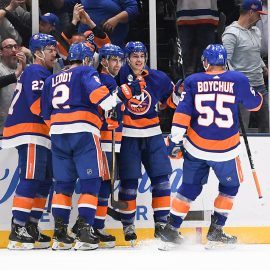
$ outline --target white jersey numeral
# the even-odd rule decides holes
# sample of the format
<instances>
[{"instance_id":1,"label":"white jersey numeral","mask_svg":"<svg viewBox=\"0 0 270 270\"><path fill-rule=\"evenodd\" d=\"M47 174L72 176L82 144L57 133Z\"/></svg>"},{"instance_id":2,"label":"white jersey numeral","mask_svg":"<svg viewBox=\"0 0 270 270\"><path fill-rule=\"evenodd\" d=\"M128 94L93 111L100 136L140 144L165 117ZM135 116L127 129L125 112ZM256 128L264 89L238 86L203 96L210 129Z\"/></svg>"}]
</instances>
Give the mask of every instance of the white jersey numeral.
<instances>
[{"instance_id":1,"label":"white jersey numeral","mask_svg":"<svg viewBox=\"0 0 270 270\"><path fill-rule=\"evenodd\" d=\"M45 81L40 80L36 80L32 82L32 91L39 90L43 90L44 82Z\"/></svg>"},{"instance_id":2,"label":"white jersey numeral","mask_svg":"<svg viewBox=\"0 0 270 270\"><path fill-rule=\"evenodd\" d=\"M61 84L57 86L54 91L53 94L52 104L54 108L58 109L60 108L59 105L64 109L68 109L71 107L68 105L61 106L69 99L70 90L68 86L64 84ZM60 97L59 95L60 93ZM57 95L59 96L56 96Z\"/></svg>"},{"instance_id":3,"label":"white jersey numeral","mask_svg":"<svg viewBox=\"0 0 270 270\"><path fill-rule=\"evenodd\" d=\"M235 96L230 95L218 94L199 94L195 95L195 106L197 111L201 114L198 118L198 124L204 126L209 126L213 123L215 122L218 127L223 128L231 128L234 123L233 118L233 114L230 108L226 108L224 103L231 103L231 104L235 103ZM224 116L228 119L224 119L221 117L215 117L214 110L209 106L203 105L203 102L208 102L206 101L211 101L215 102L215 108L217 112L218 112L220 116Z\"/></svg>"},{"instance_id":4,"label":"white jersey numeral","mask_svg":"<svg viewBox=\"0 0 270 270\"><path fill-rule=\"evenodd\" d=\"M22 83L17 83L16 88L14 92L14 96L12 100L11 104L9 108L8 114L10 115L14 114L13 113L14 106L17 101L18 100L22 90Z\"/></svg>"}]
</instances>

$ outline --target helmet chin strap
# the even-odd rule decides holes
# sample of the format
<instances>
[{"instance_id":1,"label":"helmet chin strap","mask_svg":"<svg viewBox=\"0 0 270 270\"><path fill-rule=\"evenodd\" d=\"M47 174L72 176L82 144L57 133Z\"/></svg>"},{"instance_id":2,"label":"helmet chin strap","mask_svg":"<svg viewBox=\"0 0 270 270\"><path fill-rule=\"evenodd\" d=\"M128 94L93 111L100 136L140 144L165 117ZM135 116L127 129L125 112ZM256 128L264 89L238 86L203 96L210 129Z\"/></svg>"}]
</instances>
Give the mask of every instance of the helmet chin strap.
<instances>
[{"instance_id":1,"label":"helmet chin strap","mask_svg":"<svg viewBox=\"0 0 270 270\"><path fill-rule=\"evenodd\" d=\"M105 65L101 63L102 67L103 66L107 73L108 74L113 77L115 77L115 75L113 75L109 70L109 66L107 57L106 59L104 58L106 60L107 66L105 66Z\"/></svg>"},{"instance_id":2,"label":"helmet chin strap","mask_svg":"<svg viewBox=\"0 0 270 270\"><path fill-rule=\"evenodd\" d=\"M210 65L208 62L206 66L204 63L204 60L203 62L203 66L205 71L207 71L209 69Z\"/></svg>"},{"instance_id":3,"label":"helmet chin strap","mask_svg":"<svg viewBox=\"0 0 270 270\"><path fill-rule=\"evenodd\" d=\"M88 57L85 57L82 62L83 65L86 66L92 66L93 61ZM87 60L88 58L88 62Z\"/></svg>"},{"instance_id":4,"label":"helmet chin strap","mask_svg":"<svg viewBox=\"0 0 270 270\"><path fill-rule=\"evenodd\" d=\"M45 54L43 50L41 50L42 56L41 58L38 54L37 56L37 53L33 54L44 63L45 63Z\"/></svg>"}]
</instances>

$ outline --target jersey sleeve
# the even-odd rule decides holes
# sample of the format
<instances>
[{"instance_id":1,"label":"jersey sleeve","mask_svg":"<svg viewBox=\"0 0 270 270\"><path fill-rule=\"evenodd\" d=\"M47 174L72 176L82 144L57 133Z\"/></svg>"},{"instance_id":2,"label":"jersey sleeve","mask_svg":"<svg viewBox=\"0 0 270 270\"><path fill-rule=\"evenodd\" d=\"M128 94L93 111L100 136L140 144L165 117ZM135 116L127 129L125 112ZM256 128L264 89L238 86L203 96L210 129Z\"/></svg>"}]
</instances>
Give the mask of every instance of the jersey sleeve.
<instances>
[{"instance_id":1,"label":"jersey sleeve","mask_svg":"<svg viewBox=\"0 0 270 270\"><path fill-rule=\"evenodd\" d=\"M242 103L245 108L250 111L257 111L261 108L263 100L263 98L261 94L255 90L250 86L248 78L243 75L240 73L238 73L238 77L239 76L241 80L238 81L239 86L238 89L240 90L238 98L240 99L240 103Z\"/></svg>"},{"instance_id":2,"label":"jersey sleeve","mask_svg":"<svg viewBox=\"0 0 270 270\"><path fill-rule=\"evenodd\" d=\"M51 85L51 81L50 76L45 82L41 97L41 116L42 116L45 123L49 126L50 126L50 121L52 110L53 109L52 106L50 94Z\"/></svg>"},{"instance_id":3,"label":"jersey sleeve","mask_svg":"<svg viewBox=\"0 0 270 270\"><path fill-rule=\"evenodd\" d=\"M122 7L122 9L126 11L128 14L129 21L133 20L139 15L138 4L136 0L123 0L125 1L120 1L120 3Z\"/></svg>"},{"instance_id":4,"label":"jersey sleeve","mask_svg":"<svg viewBox=\"0 0 270 270\"><path fill-rule=\"evenodd\" d=\"M111 109L116 106L116 98L113 97L110 93L109 89L104 85L103 86L101 82L97 72L93 73L89 72L86 72L83 77L82 81L86 88L89 96L90 101L94 104L99 105L102 109L106 111Z\"/></svg>"},{"instance_id":5,"label":"jersey sleeve","mask_svg":"<svg viewBox=\"0 0 270 270\"><path fill-rule=\"evenodd\" d=\"M174 84L169 77L165 74L164 73L160 81L162 84L163 91L161 96L160 101L162 104L166 104L169 97L173 94L174 90Z\"/></svg>"},{"instance_id":6,"label":"jersey sleeve","mask_svg":"<svg viewBox=\"0 0 270 270\"><path fill-rule=\"evenodd\" d=\"M167 105L173 109L175 109L179 103L181 92L182 94L184 84L183 81L183 79L179 79L177 83L174 85L173 92L167 100Z\"/></svg>"},{"instance_id":7,"label":"jersey sleeve","mask_svg":"<svg viewBox=\"0 0 270 270\"><path fill-rule=\"evenodd\" d=\"M185 83L181 96L179 100L179 103L174 114L173 119L171 133L172 137L172 141L177 143L182 140L185 133L187 129L190 125L191 117L193 112L194 104L194 100L191 88L190 86L191 82L191 81L186 80Z\"/></svg>"}]
</instances>

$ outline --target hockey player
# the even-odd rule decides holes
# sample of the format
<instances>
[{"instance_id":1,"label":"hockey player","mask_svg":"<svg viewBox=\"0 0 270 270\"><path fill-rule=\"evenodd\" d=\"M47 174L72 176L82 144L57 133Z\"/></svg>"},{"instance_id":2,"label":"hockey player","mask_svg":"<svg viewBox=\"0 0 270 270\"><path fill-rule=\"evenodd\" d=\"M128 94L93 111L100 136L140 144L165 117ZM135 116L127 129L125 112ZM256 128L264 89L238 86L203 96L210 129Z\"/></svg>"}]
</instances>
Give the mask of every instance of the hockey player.
<instances>
[{"instance_id":1,"label":"hockey player","mask_svg":"<svg viewBox=\"0 0 270 270\"><path fill-rule=\"evenodd\" d=\"M106 111L111 109L116 103L115 97L111 95L107 87L101 84L97 72L94 68L89 66L91 62L93 54L91 50L85 42L71 45L69 52L68 59L72 65L68 69L61 72L50 77L46 80L42 97L42 114L45 120L50 126L50 130L52 145L53 167L54 177L56 181L55 190L52 203L52 211L55 221L55 225L52 249L70 249L74 240L67 233L72 201L72 196L77 178L79 179L80 187L80 197L78 201L78 213L76 243L74 247L77 250L89 250L98 248L99 238L94 235L92 226L93 224L98 200L97 196L99 191L103 170L102 153L99 139L102 120L97 107L99 106ZM117 95L122 101L127 102L134 95L141 93L139 82L136 82L118 89Z\"/></svg>"},{"instance_id":2,"label":"hockey player","mask_svg":"<svg viewBox=\"0 0 270 270\"><path fill-rule=\"evenodd\" d=\"M107 215L108 202L111 191L110 175L112 160L112 129L115 129L116 149L116 153L120 152L121 139L122 135L122 117L124 106L122 103L118 103L113 113L116 113L116 119L107 118L108 123L104 120L102 125L100 135L101 146L104 165L104 173L99 192L97 209L93 226L95 235L100 238L100 245L106 247L114 248L116 238L104 231L106 215ZM110 44L105 44L99 51L99 64L98 68L100 80L109 90L112 95L116 91L118 87L114 78L118 73L122 65L124 58L124 54L121 48L118 46ZM71 230L75 233L77 230L77 222ZM107 112L112 114L112 111Z\"/></svg>"},{"instance_id":3,"label":"hockey player","mask_svg":"<svg viewBox=\"0 0 270 270\"><path fill-rule=\"evenodd\" d=\"M105 244L108 247L115 247L115 237L106 233L104 230L105 224L105 219L107 214L108 200L111 192L110 175L112 160L112 129L115 129L115 152L119 154L121 145L122 133L122 115L125 107L122 103L118 103L114 111L108 113L116 113L116 119L109 118L110 120L108 123L104 121L101 130L101 146L103 154L105 172L99 193L97 210L93 227L94 229L94 233L100 238L100 242ZM112 95L118 87L114 78L118 73L123 63L124 57L124 53L120 47L112 44L105 44L99 51L99 61L100 65L98 69L101 82L109 89Z\"/></svg>"},{"instance_id":4,"label":"hockey player","mask_svg":"<svg viewBox=\"0 0 270 270\"><path fill-rule=\"evenodd\" d=\"M212 168L219 181L219 193L214 202L214 212L211 218L211 224L207 236L208 241L207 248L211 248L228 244L233 244L237 242L237 238L223 233L223 227L232 208L234 199L238 192L240 184L243 180L239 157L240 136L238 129L238 104L242 103L247 110L254 111L259 110L262 103L262 96L250 87L247 77L238 71L226 71L227 52L223 46L218 44L211 44L203 51L202 62L206 72L194 74L186 78L181 100L174 114L171 134L168 138L168 152L170 156L176 157L182 151L183 137L187 129L187 137L184 143L184 153L183 176L182 182L172 203L169 220L161 234L161 239L166 242L180 244L183 239L178 230L189 210L192 202L198 197L207 181L210 167Z\"/></svg>"},{"instance_id":5,"label":"hockey player","mask_svg":"<svg viewBox=\"0 0 270 270\"><path fill-rule=\"evenodd\" d=\"M128 208L120 211L122 216L121 221L123 226L125 241L131 241L132 246L137 238L134 222L136 211L136 202L138 183L138 179L142 177L141 169L142 163L149 177L150 177L152 190L152 207L154 212L155 232L155 237L159 237L159 231L166 223L170 207L170 185L168 176L172 170L160 127L158 115L156 109L156 105L160 102L165 104L167 100L171 95L174 89L174 85L166 74L157 70L149 69L146 65L148 53L143 43L137 41L135 42L128 42L124 50L127 63L121 69L118 78L120 84L138 79L144 81L146 86L142 93L125 106L126 107L123 118L123 136L121 146L119 162L119 172L120 178L119 199L128 203Z\"/></svg>"},{"instance_id":6,"label":"hockey player","mask_svg":"<svg viewBox=\"0 0 270 270\"><path fill-rule=\"evenodd\" d=\"M33 249L35 241L35 248L49 248L51 238L45 235L41 234L38 228L38 222L42 215L43 211L52 181L51 159L49 131L40 114L40 98L45 79L50 76L56 56L56 41L52 36L45 34L37 34L32 36L29 46L34 58L34 63L27 67L19 79L16 88L12 102L9 109L8 116L3 133L2 148L17 147L19 158L18 166L20 179L15 192L12 209L12 221L8 247L10 249Z\"/></svg>"}]
</instances>

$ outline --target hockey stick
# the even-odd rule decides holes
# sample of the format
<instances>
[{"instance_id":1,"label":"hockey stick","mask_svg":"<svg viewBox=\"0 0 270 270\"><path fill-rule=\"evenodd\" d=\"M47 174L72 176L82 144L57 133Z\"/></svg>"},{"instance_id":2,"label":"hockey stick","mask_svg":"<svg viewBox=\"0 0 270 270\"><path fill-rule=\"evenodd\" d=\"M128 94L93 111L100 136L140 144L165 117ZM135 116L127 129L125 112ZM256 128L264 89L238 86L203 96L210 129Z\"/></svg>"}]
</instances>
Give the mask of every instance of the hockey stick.
<instances>
[{"instance_id":1,"label":"hockey stick","mask_svg":"<svg viewBox=\"0 0 270 270\"><path fill-rule=\"evenodd\" d=\"M48 198L47 209L47 213L51 213L52 203L52 201L54 193L54 188L55 186L54 179L50 188Z\"/></svg>"},{"instance_id":2,"label":"hockey stick","mask_svg":"<svg viewBox=\"0 0 270 270\"><path fill-rule=\"evenodd\" d=\"M112 162L111 179L111 206L114 208L119 209L123 209L127 208L128 205L127 202L123 201L117 201L114 196L114 188L115 178L116 172L115 174L116 166L116 162L115 145L115 137L116 137L115 133L115 129L113 129L112 132Z\"/></svg>"},{"instance_id":3,"label":"hockey stick","mask_svg":"<svg viewBox=\"0 0 270 270\"><path fill-rule=\"evenodd\" d=\"M169 0L170 5L172 6L174 11L174 15L175 23L174 22L175 27L176 39L177 53L178 55L177 60L176 62L178 66L180 66L182 73L182 79L185 79L186 75L184 67L183 58L181 42L178 26L176 22L176 17L177 19L176 12L176 8L175 4L173 0Z\"/></svg>"},{"instance_id":4,"label":"hockey stick","mask_svg":"<svg viewBox=\"0 0 270 270\"><path fill-rule=\"evenodd\" d=\"M240 125L242 132L242 133L244 140L247 153L249 160L250 166L251 168L254 181L258 195L258 198L261 199L263 198L261 191L260 185L255 168L253 160L250 149L248 141L246 132L242 118L242 116L239 108L238 112Z\"/></svg>"},{"instance_id":5,"label":"hockey stick","mask_svg":"<svg viewBox=\"0 0 270 270\"><path fill-rule=\"evenodd\" d=\"M121 213L114 209L110 207L108 207L107 212L107 214L113 218L113 219L117 221L121 221Z\"/></svg>"}]
</instances>

